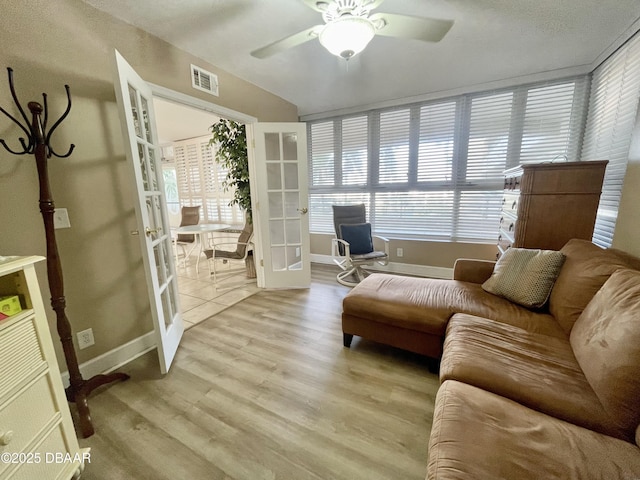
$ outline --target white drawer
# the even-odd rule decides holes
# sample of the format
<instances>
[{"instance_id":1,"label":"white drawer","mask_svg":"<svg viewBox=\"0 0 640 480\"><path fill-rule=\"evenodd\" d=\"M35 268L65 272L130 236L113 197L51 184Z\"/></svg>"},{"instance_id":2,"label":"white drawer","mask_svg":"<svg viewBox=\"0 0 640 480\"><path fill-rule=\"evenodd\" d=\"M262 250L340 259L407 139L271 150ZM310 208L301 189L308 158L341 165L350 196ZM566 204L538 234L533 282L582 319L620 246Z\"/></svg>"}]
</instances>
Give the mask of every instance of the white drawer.
<instances>
[{"instance_id":1,"label":"white drawer","mask_svg":"<svg viewBox=\"0 0 640 480\"><path fill-rule=\"evenodd\" d=\"M42 368L45 363L34 324L36 318L32 315L0 331L0 386L0 396L7 394L26 379L31 378L36 371Z\"/></svg>"},{"instance_id":2,"label":"white drawer","mask_svg":"<svg viewBox=\"0 0 640 480\"><path fill-rule=\"evenodd\" d=\"M40 445L34 449L34 453L40 454L38 463L22 464L9 480L41 480L67 479L71 478L73 472L79 469L81 463L71 463L51 458L51 454L57 452L67 452L63 435L61 425L57 425L54 429ZM46 456L49 452L49 457Z\"/></svg>"},{"instance_id":3,"label":"white drawer","mask_svg":"<svg viewBox=\"0 0 640 480\"><path fill-rule=\"evenodd\" d=\"M5 433L9 431L13 431L13 437L8 445L0 447L0 452L21 452L53 418L57 412L54 407L55 401L49 383L48 375L44 374L36 381L22 390L0 410L0 432ZM0 473L5 470L8 465L0 462Z\"/></svg>"}]
</instances>

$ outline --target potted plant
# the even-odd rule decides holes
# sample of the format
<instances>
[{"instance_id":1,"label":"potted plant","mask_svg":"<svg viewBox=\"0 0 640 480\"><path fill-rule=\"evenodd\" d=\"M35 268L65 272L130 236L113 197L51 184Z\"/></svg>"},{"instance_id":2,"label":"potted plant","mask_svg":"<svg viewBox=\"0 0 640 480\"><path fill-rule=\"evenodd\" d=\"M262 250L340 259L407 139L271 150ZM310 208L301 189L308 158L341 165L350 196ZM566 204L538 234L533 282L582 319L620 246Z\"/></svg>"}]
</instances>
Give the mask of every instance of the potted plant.
<instances>
[{"instance_id":1,"label":"potted plant","mask_svg":"<svg viewBox=\"0 0 640 480\"><path fill-rule=\"evenodd\" d=\"M245 213L246 224L238 240L242 242L248 242L252 235L252 216L246 131L245 125L226 119L221 119L211 126L212 134L210 145L216 146L215 161L227 170L227 176L223 183L225 190L232 189L234 195L229 205L238 205ZM245 257L246 270L248 278L255 278L256 274L253 259L253 252L249 251ZM248 238L242 238L247 234Z\"/></svg>"},{"instance_id":2,"label":"potted plant","mask_svg":"<svg viewBox=\"0 0 640 480\"><path fill-rule=\"evenodd\" d=\"M211 126L212 134L211 145L216 147L215 161L227 170L227 178L222 182L225 189L233 189L234 196L229 205L238 205L245 213L247 223L252 222L248 159L246 133L245 125L226 119L222 119Z\"/></svg>"}]
</instances>

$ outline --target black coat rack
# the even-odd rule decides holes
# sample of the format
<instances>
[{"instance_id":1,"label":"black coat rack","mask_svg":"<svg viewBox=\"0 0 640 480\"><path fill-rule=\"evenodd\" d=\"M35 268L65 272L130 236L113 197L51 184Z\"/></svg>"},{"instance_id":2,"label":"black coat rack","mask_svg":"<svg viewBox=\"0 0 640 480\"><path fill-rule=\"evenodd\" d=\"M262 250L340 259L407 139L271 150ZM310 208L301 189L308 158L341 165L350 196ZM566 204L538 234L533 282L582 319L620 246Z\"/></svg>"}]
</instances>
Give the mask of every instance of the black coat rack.
<instances>
[{"instance_id":1,"label":"black coat rack","mask_svg":"<svg viewBox=\"0 0 640 480\"><path fill-rule=\"evenodd\" d=\"M65 85L68 103L66 110L47 132L48 112L47 95L43 93L43 105L37 102L29 102L27 105L32 115L31 123L16 95L13 78L13 69L7 68L10 89L13 100L22 117L24 124L0 106L0 111L20 127L27 138L19 137L21 148L16 151L10 148L4 140L0 138L0 144L10 153L16 155L33 154L35 157L39 182L39 203L44 223L46 238L47 273L51 297L51 304L56 314L58 331L70 377L70 384L66 391L67 400L76 404L78 412L80 432L84 438L91 436L94 432L87 399L88 395L98 387L115 381L128 379L129 375L121 373L113 373L105 375L97 375L87 380L82 379L72 339L72 329L65 312L66 301L64 295L63 274L57 247L54 225L54 204L49 183L47 163L50 157L67 158L72 154L75 145L71 144L69 150L63 155L57 154L51 146L50 141L52 134L65 119L71 110L70 86Z\"/></svg>"}]
</instances>

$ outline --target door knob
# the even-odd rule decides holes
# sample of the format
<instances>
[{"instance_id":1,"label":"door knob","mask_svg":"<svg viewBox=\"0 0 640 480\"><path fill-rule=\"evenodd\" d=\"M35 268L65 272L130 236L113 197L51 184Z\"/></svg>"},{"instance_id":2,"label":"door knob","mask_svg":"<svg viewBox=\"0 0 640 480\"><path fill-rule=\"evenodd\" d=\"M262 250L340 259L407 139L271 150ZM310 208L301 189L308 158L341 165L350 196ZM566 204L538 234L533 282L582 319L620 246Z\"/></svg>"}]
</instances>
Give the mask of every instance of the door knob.
<instances>
[{"instance_id":1,"label":"door knob","mask_svg":"<svg viewBox=\"0 0 640 480\"><path fill-rule=\"evenodd\" d=\"M308 208L304 207L301 209L297 209L300 213L304 215L304 214L308 213Z\"/></svg>"},{"instance_id":2,"label":"door knob","mask_svg":"<svg viewBox=\"0 0 640 480\"><path fill-rule=\"evenodd\" d=\"M145 228L145 234L148 236L152 236L150 235L156 234L161 230L159 229L152 229L148 227Z\"/></svg>"}]
</instances>

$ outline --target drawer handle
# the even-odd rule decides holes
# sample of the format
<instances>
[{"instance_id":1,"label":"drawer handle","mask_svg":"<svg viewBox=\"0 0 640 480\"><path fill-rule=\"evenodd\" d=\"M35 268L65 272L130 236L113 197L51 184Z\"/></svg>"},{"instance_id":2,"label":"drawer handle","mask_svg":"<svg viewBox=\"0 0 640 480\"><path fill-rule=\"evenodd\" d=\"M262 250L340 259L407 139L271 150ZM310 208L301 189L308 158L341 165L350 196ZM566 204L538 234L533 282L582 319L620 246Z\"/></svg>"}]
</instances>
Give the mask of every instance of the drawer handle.
<instances>
[{"instance_id":1,"label":"drawer handle","mask_svg":"<svg viewBox=\"0 0 640 480\"><path fill-rule=\"evenodd\" d=\"M4 432L0 432L0 445L4 446L9 445L13 438L14 432L10 430Z\"/></svg>"},{"instance_id":2,"label":"drawer handle","mask_svg":"<svg viewBox=\"0 0 640 480\"><path fill-rule=\"evenodd\" d=\"M504 217L501 217L500 220L500 224L501 226L504 220Z\"/></svg>"},{"instance_id":3,"label":"drawer handle","mask_svg":"<svg viewBox=\"0 0 640 480\"><path fill-rule=\"evenodd\" d=\"M518 202L514 201L511 207L511 209L515 209L515 208L517 204L517 203Z\"/></svg>"},{"instance_id":4,"label":"drawer handle","mask_svg":"<svg viewBox=\"0 0 640 480\"><path fill-rule=\"evenodd\" d=\"M499 243L502 239L502 237L501 233L498 237L498 241Z\"/></svg>"},{"instance_id":5,"label":"drawer handle","mask_svg":"<svg viewBox=\"0 0 640 480\"><path fill-rule=\"evenodd\" d=\"M509 227L509 231L513 231L514 225L514 223L511 223Z\"/></svg>"}]
</instances>

